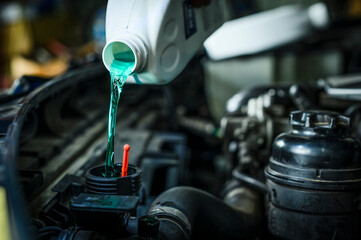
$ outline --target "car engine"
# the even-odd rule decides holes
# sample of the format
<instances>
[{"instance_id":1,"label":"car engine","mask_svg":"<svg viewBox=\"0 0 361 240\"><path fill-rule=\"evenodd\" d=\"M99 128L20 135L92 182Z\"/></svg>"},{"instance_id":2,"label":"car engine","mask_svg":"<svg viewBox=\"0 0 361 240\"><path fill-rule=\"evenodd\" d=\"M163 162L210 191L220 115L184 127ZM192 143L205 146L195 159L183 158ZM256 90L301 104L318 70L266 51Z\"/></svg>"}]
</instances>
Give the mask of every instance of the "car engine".
<instances>
[{"instance_id":1,"label":"car engine","mask_svg":"<svg viewBox=\"0 0 361 240\"><path fill-rule=\"evenodd\" d=\"M128 239L360 239L361 173L361 79L358 57L344 54L344 69L338 76L326 76L309 82L271 83L237 89L237 93L227 99L225 110L219 118L214 117L207 91L207 75L204 54L199 54L173 82L163 86L126 84L118 109L114 157L118 171L122 168L123 145L130 145L128 176L104 178L102 173L106 151L106 134L109 99L109 75L98 56L71 65L65 74L52 79L24 76L18 80L23 92L0 98L0 147L1 151L0 168L0 208L10 221L6 224L14 239L67 240ZM356 31L351 31L341 34L333 29L299 42L262 53L278 56L291 52L297 55L301 50L314 51L336 48L345 54L351 45L349 41ZM326 39L333 39L329 46L324 44Z\"/></svg>"}]
</instances>

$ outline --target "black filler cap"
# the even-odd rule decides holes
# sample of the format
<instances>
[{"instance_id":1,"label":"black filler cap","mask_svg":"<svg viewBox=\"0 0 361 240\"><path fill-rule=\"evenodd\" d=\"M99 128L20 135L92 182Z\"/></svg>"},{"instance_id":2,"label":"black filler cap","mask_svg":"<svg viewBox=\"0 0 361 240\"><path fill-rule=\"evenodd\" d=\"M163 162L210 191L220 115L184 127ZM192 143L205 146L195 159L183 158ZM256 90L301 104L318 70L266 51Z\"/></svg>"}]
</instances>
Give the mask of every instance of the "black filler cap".
<instances>
[{"instance_id":1,"label":"black filler cap","mask_svg":"<svg viewBox=\"0 0 361 240\"><path fill-rule=\"evenodd\" d=\"M290 124L293 126L298 126L307 128L320 129L327 129L346 128L350 127L350 118L346 116L341 115L335 112L325 111L310 110L308 111L294 111L290 113Z\"/></svg>"}]
</instances>

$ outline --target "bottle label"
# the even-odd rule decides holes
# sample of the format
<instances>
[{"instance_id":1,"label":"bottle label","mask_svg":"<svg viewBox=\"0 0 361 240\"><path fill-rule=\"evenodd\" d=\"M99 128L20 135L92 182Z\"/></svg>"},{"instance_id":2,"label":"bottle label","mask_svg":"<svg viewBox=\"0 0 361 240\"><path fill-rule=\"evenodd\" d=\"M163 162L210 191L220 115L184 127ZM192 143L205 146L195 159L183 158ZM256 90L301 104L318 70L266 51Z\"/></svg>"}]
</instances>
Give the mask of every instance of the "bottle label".
<instances>
[{"instance_id":1,"label":"bottle label","mask_svg":"<svg viewBox=\"0 0 361 240\"><path fill-rule=\"evenodd\" d=\"M187 39L197 32L197 28L196 23L194 8L192 5L190 0L183 0L183 6L184 22L185 34L185 38Z\"/></svg>"}]
</instances>

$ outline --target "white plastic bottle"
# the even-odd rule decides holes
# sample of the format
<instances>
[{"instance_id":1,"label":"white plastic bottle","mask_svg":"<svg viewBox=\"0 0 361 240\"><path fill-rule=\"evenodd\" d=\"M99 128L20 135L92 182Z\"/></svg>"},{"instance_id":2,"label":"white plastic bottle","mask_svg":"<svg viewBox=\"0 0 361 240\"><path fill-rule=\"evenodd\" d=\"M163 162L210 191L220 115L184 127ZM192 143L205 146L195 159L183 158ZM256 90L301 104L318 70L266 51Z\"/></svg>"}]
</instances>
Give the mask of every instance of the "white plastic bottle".
<instances>
[{"instance_id":1,"label":"white plastic bottle","mask_svg":"<svg viewBox=\"0 0 361 240\"><path fill-rule=\"evenodd\" d=\"M106 17L106 44L103 50L103 61L108 71L116 55L118 57L131 51L134 55L135 64L131 76L129 76L127 82L134 82L140 84L164 84L174 79L185 67L189 61L199 49L207 37L225 22L228 18L228 9L224 0L212 0L209 5L198 8L193 7L190 0L109 0L108 3Z\"/></svg>"}]
</instances>

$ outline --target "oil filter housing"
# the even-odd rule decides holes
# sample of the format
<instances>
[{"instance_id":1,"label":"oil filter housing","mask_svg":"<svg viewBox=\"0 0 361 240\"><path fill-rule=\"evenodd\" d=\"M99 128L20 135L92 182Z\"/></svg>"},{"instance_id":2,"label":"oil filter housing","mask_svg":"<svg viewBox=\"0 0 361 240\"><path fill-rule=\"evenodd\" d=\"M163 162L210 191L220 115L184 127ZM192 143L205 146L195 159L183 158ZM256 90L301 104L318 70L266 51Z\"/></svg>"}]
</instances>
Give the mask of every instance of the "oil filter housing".
<instances>
[{"instance_id":1,"label":"oil filter housing","mask_svg":"<svg viewBox=\"0 0 361 240\"><path fill-rule=\"evenodd\" d=\"M290 123L293 129L288 132L281 134L275 139L269 164L265 170L268 188L269 206L269 229L272 234L283 239L356 239L360 232L359 208L360 200L361 178L360 143L357 139L347 133L350 123L350 118L333 112L317 111L295 111L290 114Z\"/></svg>"}]
</instances>

